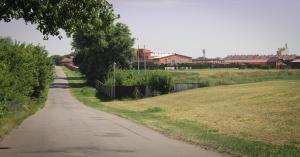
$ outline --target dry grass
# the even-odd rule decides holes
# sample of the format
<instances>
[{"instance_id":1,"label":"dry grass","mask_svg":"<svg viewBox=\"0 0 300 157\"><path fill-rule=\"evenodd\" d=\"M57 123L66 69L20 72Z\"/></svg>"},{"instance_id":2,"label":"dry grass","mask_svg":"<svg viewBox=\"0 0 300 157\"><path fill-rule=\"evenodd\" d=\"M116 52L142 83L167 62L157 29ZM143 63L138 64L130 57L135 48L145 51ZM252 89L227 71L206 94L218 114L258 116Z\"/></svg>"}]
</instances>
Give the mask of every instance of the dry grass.
<instances>
[{"instance_id":1,"label":"dry grass","mask_svg":"<svg viewBox=\"0 0 300 157\"><path fill-rule=\"evenodd\" d=\"M184 70L169 71L174 75L176 81L179 82L191 82L221 80L225 80L229 81L230 80L236 82L240 82L241 80L245 80L253 78L260 78L264 80L274 80L278 77L285 78L290 78L296 76L296 77L300 77L300 70L298 69L285 69L281 70L273 69L266 70L260 69L233 69L226 68L228 69L206 69ZM258 82L256 81L251 81L254 82ZM234 84L236 83L232 83L230 84ZM248 82L250 81L245 81Z\"/></svg>"},{"instance_id":2,"label":"dry grass","mask_svg":"<svg viewBox=\"0 0 300 157\"><path fill-rule=\"evenodd\" d=\"M217 77L224 77L224 76L228 77L232 76L233 77L246 76L250 77L259 76L273 76L291 74L300 74L300 70L298 69L265 69L267 70L259 69L245 69L229 68L221 69L223 68L219 69L201 69L189 70L185 70L169 71L172 72L196 73L198 74L200 78Z\"/></svg>"},{"instance_id":3,"label":"dry grass","mask_svg":"<svg viewBox=\"0 0 300 157\"><path fill-rule=\"evenodd\" d=\"M226 134L253 139L274 144L290 144L300 146L300 89L300 80L274 81L236 85L223 86L204 88L150 98L135 100L107 102L106 105L115 108L125 109L135 111L141 111L155 107L159 107L163 109L165 114L172 119L187 120L199 122Z\"/></svg>"}]
</instances>

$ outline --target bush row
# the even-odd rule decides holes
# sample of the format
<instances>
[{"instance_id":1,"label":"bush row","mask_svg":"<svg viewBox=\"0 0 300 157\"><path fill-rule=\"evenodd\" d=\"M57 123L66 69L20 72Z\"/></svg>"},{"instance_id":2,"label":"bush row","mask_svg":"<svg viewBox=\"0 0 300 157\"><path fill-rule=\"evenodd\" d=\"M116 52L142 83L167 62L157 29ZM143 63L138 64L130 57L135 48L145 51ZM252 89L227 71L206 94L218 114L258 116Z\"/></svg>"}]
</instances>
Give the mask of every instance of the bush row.
<instances>
[{"instance_id":1,"label":"bush row","mask_svg":"<svg viewBox=\"0 0 300 157\"><path fill-rule=\"evenodd\" d=\"M44 48L39 46L35 46L31 44L27 45L23 43L14 42L8 38L4 38L0 37L0 117L6 114L6 113L13 112L17 110L28 109L36 102L43 100L46 96L46 92L45 92L53 78L53 63L51 59L47 57L47 52Z\"/></svg>"},{"instance_id":2,"label":"bush row","mask_svg":"<svg viewBox=\"0 0 300 157\"><path fill-rule=\"evenodd\" d=\"M171 74L167 72L161 71L152 71L137 73L137 71L131 70L133 71L127 70L118 70L114 73L115 72L109 72L105 81L105 84L111 86L115 85L118 86L122 85L127 86L132 86L141 85L150 86L151 90L156 91L163 94L167 93L171 91L174 85L174 80ZM115 77L115 84L114 81L114 75Z\"/></svg>"}]
</instances>

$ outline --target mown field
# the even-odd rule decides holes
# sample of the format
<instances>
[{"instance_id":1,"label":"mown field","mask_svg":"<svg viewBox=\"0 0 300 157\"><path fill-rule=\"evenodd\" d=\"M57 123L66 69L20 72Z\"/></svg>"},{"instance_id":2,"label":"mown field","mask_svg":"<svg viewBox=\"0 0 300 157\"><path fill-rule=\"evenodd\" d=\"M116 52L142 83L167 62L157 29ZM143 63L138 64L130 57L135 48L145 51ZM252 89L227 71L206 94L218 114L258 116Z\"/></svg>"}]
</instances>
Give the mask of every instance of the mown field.
<instances>
[{"instance_id":1,"label":"mown field","mask_svg":"<svg viewBox=\"0 0 300 157\"><path fill-rule=\"evenodd\" d=\"M147 98L139 100L119 101L106 102L105 104L111 107L116 108L125 109L133 111L143 111L152 108L160 108L166 116L178 120L188 120L198 122L206 125L211 128L216 129L224 133L244 137L275 144L294 144L300 147L300 81L272 81L239 85L225 86L207 88L192 90L166 95L151 98Z\"/></svg>"},{"instance_id":2,"label":"mown field","mask_svg":"<svg viewBox=\"0 0 300 157\"><path fill-rule=\"evenodd\" d=\"M81 89L76 88L72 89L72 93L81 101L87 105L98 109L116 114L155 129L172 137L180 139L230 153L241 156L258 157L293 157L300 156L300 94L300 80L295 78L289 80L285 79L280 80L223 86L209 87L154 97L137 100L125 100L119 101L103 102L96 97L96 89L89 87L85 87ZM65 69L68 76L79 77L80 74ZM79 83L85 80L70 80ZM222 73L222 70L217 70Z\"/></svg>"},{"instance_id":3,"label":"mown field","mask_svg":"<svg viewBox=\"0 0 300 157\"><path fill-rule=\"evenodd\" d=\"M236 69L233 68L229 69L206 69L184 70L171 70L167 72L169 72L174 76L175 80L175 82L180 83L185 83L206 82L209 86L220 85L236 84L245 83L249 83L263 81L272 80L295 79L299 78L300 76L300 70L298 69L284 69L280 70L272 69L267 70L257 69Z\"/></svg>"}]
</instances>

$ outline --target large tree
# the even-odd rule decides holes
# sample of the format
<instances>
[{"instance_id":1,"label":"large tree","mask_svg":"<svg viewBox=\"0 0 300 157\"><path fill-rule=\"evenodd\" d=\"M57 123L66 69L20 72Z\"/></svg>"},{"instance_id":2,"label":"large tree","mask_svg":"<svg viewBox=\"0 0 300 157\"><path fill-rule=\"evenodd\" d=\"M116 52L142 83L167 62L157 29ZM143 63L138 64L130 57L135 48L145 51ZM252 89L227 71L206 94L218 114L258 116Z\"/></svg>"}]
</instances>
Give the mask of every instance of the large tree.
<instances>
[{"instance_id":1,"label":"large tree","mask_svg":"<svg viewBox=\"0 0 300 157\"><path fill-rule=\"evenodd\" d=\"M75 63L80 66L81 72L86 75L88 82L92 84L96 78L97 79L103 81L110 70L112 70L113 64L115 62L119 68L125 69L130 67L133 56L133 51L132 47L134 42L134 38L131 38L131 34L127 26L121 23L112 24L108 27L103 28L103 26L99 23L101 25L96 25L91 29L79 29L73 36L73 46L77 54L75 59Z\"/></svg>"},{"instance_id":2,"label":"large tree","mask_svg":"<svg viewBox=\"0 0 300 157\"><path fill-rule=\"evenodd\" d=\"M5 22L9 22L13 19L19 19L23 18L26 23L37 24L37 29L41 31L46 39L47 39L49 35L59 35L59 30L62 29L66 31L67 35L71 35L78 28L87 27L96 21L99 22L99 21L105 25L109 25L115 18L113 12L112 5L105 0L0 0L0 20L4 20Z\"/></svg>"}]
</instances>

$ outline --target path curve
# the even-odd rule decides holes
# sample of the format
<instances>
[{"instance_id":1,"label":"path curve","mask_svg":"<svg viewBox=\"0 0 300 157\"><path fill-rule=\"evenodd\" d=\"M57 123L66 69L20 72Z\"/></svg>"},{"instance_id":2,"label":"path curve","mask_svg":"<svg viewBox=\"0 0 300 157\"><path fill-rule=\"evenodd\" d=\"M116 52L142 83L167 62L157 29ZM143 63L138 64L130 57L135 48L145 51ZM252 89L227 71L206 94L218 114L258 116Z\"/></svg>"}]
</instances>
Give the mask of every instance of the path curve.
<instances>
[{"instance_id":1,"label":"path curve","mask_svg":"<svg viewBox=\"0 0 300 157\"><path fill-rule=\"evenodd\" d=\"M48 99L44 108L28 118L17 128L13 130L10 134L6 136L0 144L0 148L10 148L8 149L0 149L0 157L223 157L225 155L177 140L171 139L155 131L108 113L102 112L85 106L71 95L67 85L67 79L61 67L56 67L56 73L58 78L54 80L54 86L49 90Z\"/></svg>"}]
</instances>

